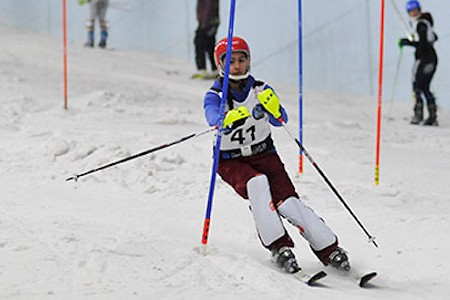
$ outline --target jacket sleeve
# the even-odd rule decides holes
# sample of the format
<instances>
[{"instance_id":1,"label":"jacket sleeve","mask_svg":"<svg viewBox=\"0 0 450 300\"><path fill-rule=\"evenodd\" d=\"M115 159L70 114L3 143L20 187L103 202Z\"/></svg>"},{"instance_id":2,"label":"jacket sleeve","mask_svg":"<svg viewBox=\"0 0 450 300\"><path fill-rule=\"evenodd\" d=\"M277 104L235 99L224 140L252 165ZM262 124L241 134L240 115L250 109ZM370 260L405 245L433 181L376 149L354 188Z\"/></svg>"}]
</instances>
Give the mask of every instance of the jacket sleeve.
<instances>
[{"instance_id":1,"label":"jacket sleeve","mask_svg":"<svg viewBox=\"0 0 450 300\"><path fill-rule=\"evenodd\" d=\"M220 106L221 98L218 92L217 92L213 90L209 90L206 94L204 98L204 104L203 104L205 115L207 121L210 126L217 126L220 120Z\"/></svg>"},{"instance_id":2,"label":"jacket sleeve","mask_svg":"<svg viewBox=\"0 0 450 300\"><path fill-rule=\"evenodd\" d=\"M271 125L276 126L282 126L282 123L277 119L271 115L269 115L269 121ZM280 105L281 118L283 119L284 123L287 123L288 121L288 117L287 113L283 107L281 106Z\"/></svg>"},{"instance_id":3,"label":"jacket sleeve","mask_svg":"<svg viewBox=\"0 0 450 300\"><path fill-rule=\"evenodd\" d=\"M419 37L419 41L411 41L407 39L401 39L401 45L406 46L411 46L416 48L417 49L422 48L426 48L429 44L428 40L427 39L427 27L424 23L420 22L419 22L417 26L417 33Z\"/></svg>"},{"instance_id":4,"label":"jacket sleeve","mask_svg":"<svg viewBox=\"0 0 450 300\"><path fill-rule=\"evenodd\" d=\"M424 50L430 46L427 37L427 32L428 30L427 25L423 24L425 23L420 22L417 26L417 32L419 36L419 40L415 46L416 46L416 49Z\"/></svg>"}]
</instances>

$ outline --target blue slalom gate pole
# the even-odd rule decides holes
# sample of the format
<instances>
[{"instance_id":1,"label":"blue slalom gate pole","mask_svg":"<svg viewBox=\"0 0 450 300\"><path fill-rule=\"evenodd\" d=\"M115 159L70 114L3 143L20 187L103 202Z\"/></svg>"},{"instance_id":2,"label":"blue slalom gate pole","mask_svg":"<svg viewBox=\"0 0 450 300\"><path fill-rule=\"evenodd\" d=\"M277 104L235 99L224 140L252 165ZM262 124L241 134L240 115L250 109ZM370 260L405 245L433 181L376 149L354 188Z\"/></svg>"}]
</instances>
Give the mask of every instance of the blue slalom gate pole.
<instances>
[{"instance_id":1,"label":"blue slalom gate pole","mask_svg":"<svg viewBox=\"0 0 450 300\"><path fill-rule=\"evenodd\" d=\"M302 37L303 39L302 28L302 0L298 0L298 37L299 43L298 47L299 71L299 140L303 145L303 44ZM303 152L301 148L299 150L299 174L303 174Z\"/></svg>"},{"instance_id":2,"label":"blue slalom gate pole","mask_svg":"<svg viewBox=\"0 0 450 300\"><path fill-rule=\"evenodd\" d=\"M229 79L229 73L231 57L232 42L234 26L235 4L236 0L231 0L228 30L228 38L223 85L222 92L222 97L219 111L220 117L218 126L219 126L214 150L213 165L211 175L210 186L203 229L202 240L202 253L206 255L206 248L208 241L210 224L214 193L217 171L220 152L221 140L222 136L224 115L226 99L227 99Z\"/></svg>"}]
</instances>

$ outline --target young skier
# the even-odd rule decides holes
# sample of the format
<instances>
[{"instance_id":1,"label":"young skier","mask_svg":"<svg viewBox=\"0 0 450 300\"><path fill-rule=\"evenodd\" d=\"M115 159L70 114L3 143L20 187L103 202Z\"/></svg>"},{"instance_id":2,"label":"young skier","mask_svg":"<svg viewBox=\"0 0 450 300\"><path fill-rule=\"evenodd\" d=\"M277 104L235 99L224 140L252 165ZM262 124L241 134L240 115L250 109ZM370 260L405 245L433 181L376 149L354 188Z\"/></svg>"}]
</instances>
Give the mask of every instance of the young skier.
<instances>
[{"instance_id":1,"label":"young skier","mask_svg":"<svg viewBox=\"0 0 450 300\"><path fill-rule=\"evenodd\" d=\"M414 31L411 39L403 38L399 40L399 47L407 46L411 46L415 47L415 61L413 69L413 90L415 99L414 114L410 124L419 124L424 120L423 111L423 104L422 93L426 99L428 111L428 117L423 124L431 126L438 126L437 115L437 108L435 98L433 94L430 90L430 84L437 67L438 60L436 52L433 46L437 40L437 36L433 30L433 19L430 13L426 12L422 13L420 3L416 0L407 1L406 9L411 20L411 25Z\"/></svg>"},{"instance_id":2,"label":"young skier","mask_svg":"<svg viewBox=\"0 0 450 300\"><path fill-rule=\"evenodd\" d=\"M256 80L250 73L250 50L245 40L238 37L233 37L226 114L224 118L218 170L218 174L242 197L248 200L260 240L263 246L271 252L273 262L282 270L289 273L295 273L301 269L292 251L294 244L283 224L281 218L285 218L294 226L298 228L300 233L309 243L314 253L322 263L343 270L350 270L350 265L345 251L339 247L337 237L318 215L301 201L277 153L271 135L271 126L281 126L280 117L285 123L289 120L286 111L280 104L278 98L271 87L264 82ZM218 125L220 118L219 114L224 73L225 57L228 42L226 38L219 41L215 48L215 60L220 76L205 95L204 102L205 117L210 126Z\"/></svg>"},{"instance_id":3,"label":"young skier","mask_svg":"<svg viewBox=\"0 0 450 300\"><path fill-rule=\"evenodd\" d=\"M100 38L99 47L104 48L106 47L107 38L108 36L108 32L107 23L105 18L107 9L109 4L109 0L79 0L79 3L82 5L86 3L86 2L90 2L90 14L89 19L87 23L88 35L88 40L84 46L90 47L94 47L94 43L95 37L94 39L95 23L96 19L100 20L99 21L99 26L101 31L100 34Z\"/></svg>"}]
</instances>

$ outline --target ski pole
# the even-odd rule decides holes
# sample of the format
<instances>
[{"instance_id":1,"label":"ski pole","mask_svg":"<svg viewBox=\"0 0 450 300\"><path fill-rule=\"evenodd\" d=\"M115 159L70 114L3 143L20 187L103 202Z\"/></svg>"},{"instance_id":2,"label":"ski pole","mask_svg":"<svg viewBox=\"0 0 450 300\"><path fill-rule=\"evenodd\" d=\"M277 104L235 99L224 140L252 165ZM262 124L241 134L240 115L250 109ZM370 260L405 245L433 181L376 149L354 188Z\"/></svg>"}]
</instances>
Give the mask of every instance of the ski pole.
<instances>
[{"instance_id":1,"label":"ski pole","mask_svg":"<svg viewBox=\"0 0 450 300\"><path fill-rule=\"evenodd\" d=\"M394 0L392 0L390 1L398 17L401 22L406 34L407 34L408 38L410 37L412 33L406 22L403 17L399 9Z\"/></svg>"},{"instance_id":2,"label":"ski pole","mask_svg":"<svg viewBox=\"0 0 450 300\"><path fill-rule=\"evenodd\" d=\"M223 81L222 97L219 108L219 116L220 116L214 152L213 163L207 203L203 227L201 243L202 243L201 252L203 255L207 255L207 245L209 237L209 232L211 219L215 185L219 161L222 132L222 126L224 121L226 101L228 93L229 78L232 52L232 46L234 26L235 12L236 0L231 0L230 4L228 28L227 45L225 60L224 80Z\"/></svg>"},{"instance_id":3,"label":"ski pole","mask_svg":"<svg viewBox=\"0 0 450 300\"><path fill-rule=\"evenodd\" d=\"M72 180L77 181L79 178L93 173L122 163L154 152L167 148L173 145L181 143L192 138L200 136L215 130L217 129L217 125L216 127L210 128L201 132L191 134L183 137L175 141L168 143L163 144L159 146L146 150L113 162L106 164L80 174L76 174L72 176L67 178L66 181Z\"/></svg>"},{"instance_id":4,"label":"ski pole","mask_svg":"<svg viewBox=\"0 0 450 300\"><path fill-rule=\"evenodd\" d=\"M375 237L371 236L360 221L340 194L315 161L299 140L295 137L287 127L282 118L277 119L281 122L283 127L286 131L295 141L307 158L311 163L322 178L347 210L356 222L368 237L369 238L368 242L374 244L378 249L378 245L375 241Z\"/></svg>"},{"instance_id":5,"label":"ski pole","mask_svg":"<svg viewBox=\"0 0 450 300\"><path fill-rule=\"evenodd\" d=\"M400 50L396 65L395 74L394 73L393 85L389 103L388 113L387 115L389 121L390 117L392 108L392 104L394 100L395 95L398 81L398 77L402 59L403 49L401 46Z\"/></svg>"},{"instance_id":6,"label":"ski pole","mask_svg":"<svg viewBox=\"0 0 450 300\"><path fill-rule=\"evenodd\" d=\"M299 132L298 137L299 141L303 141L303 31L302 8L302 0L298 0L298 49L299 71L299 82L298 80L299 88ZM299 156L299 164L298 173L301 174L303 173L303 153L300 147Z\"/></svg>"}]
</instances>

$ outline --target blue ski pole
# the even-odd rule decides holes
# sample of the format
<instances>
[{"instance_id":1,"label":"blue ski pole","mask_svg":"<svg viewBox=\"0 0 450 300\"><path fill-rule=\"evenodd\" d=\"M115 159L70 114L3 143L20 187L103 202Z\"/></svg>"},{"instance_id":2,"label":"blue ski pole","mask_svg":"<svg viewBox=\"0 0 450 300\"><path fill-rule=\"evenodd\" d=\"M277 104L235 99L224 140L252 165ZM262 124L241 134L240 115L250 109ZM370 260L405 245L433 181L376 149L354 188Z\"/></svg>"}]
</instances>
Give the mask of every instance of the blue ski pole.
<instances>
[{"instance_id":1,"label":"blue ski pole","mask_svg":"<svg viewBox=\"0 0 450 300\"><path fill-rule=\"evenodd\" d=\"M219 158L224 117L225 105L228 93L229 75L231 56L232 42L234 26L235 4L236 0L231 0L228 30L228 38L223 85L221 102L219 112L220 117L218 126L219 126L217 134L215 147L214 150L213 164L210 183L209 192L203 228L202 241L202 253L206 256L206 248L208 241L210 224L216 178Z\"/></svg>"},{"instance_id":2,"label":"blue ski pole","mask_svg":"<svg viewBox=\"0 0 450 300\"><path fill-rule=\"evenodd\" d=\"M298 52L299 58L298 56L299 62L299 141L303 144L303 51L302 16L302 0L298 0L298 35L299 43L298 48L299 46ZM299 150L299 174L303 174L303 152L301 148Z\"/></svg>"}]
</instances>

